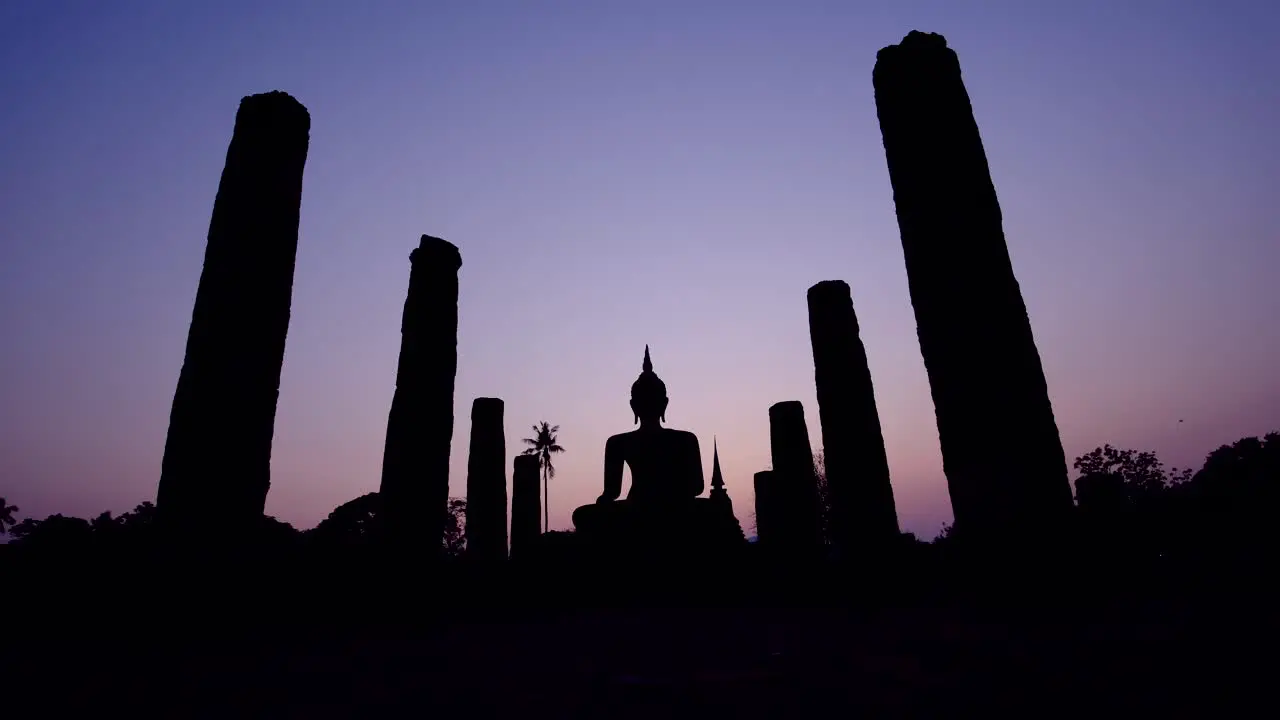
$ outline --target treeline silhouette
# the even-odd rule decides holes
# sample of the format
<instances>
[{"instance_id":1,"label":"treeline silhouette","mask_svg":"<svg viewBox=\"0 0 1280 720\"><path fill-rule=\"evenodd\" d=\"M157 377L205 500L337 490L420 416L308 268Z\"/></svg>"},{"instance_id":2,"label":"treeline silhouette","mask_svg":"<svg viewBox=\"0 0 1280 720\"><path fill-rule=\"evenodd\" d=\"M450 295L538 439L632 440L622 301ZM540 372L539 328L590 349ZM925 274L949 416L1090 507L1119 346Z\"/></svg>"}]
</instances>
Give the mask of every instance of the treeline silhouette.
<instances>
[{"instance_id":1,"label":"treeline silhouette","mask_svg":"<svg viewBox=\"0 0 1280 720\"><path fill-rule=\"evenodd\" d=\"M1076 459L1074 466L1081 474L1075 485L1081 536L1093 557L1116 564L1151 563L1171 564L1240 562L1251 566L1274 555L1278 538L1273 527L1280 500L1280 433L1272 432L1261 438L1249 436L1210 452L1200 470L1165 468L1154 453L1117 449L1107 445Z\"/></svg>"},{"instance_id":2,"label":"treeline silhouette","mask_svg":"<svg viewBox=\"0 0 1280 720\"><path fill-rule=\"evenodd\" d=\"M69 554L92 552L124 552L149 550L158 542L155 504L145 500L131 511L115 516L108 510L90 520L55 514L42 519L26 518L6 529L10 539L7 548L8 553ZM360 550L374 546L381 501L377 492L370 492L338 506L315 527L302 531L272 516L263 516L251 544L262 550L305 550L319 553ZM460 558L465 550L465 498L450 498L442 548L447 558ZM0 522L0 531L4 531L4 523ZM20 509L13 505L11 513Z\"/></svg>"},{"instance_id":3,"label":"treeline silhouette","mask_svg":"<svg viewBox=\"0 0 1280 720\"><path fill-rule=\"evenodd\" d=\"M1076 522L1061 545L1076 567L1069 577L1078 584L1093 576L1113 578L1113 573L1171 573L1238 570L1246 574L1277 558L1280 540L1271 523L1280 507L1280 432L1246 438L1210 451L1199 470L1166 468L1154 452L1102 446L1075 459ZM41 519L29 517L14 522L20 507L5 505L9 540L0 550L12 568L25 559L43 564L92 558L120 561L164 552L152 502L145 502L118 516L107 511L89 520L57 514ZM294 562L322 569L340 558L369 562L380 556L377 536L380 496L372 491L339 506L313 528L302 530L265 515L252 538L225 538L250 548L255 562L277 561L283 553ZM941 578L969 572L964 531L948 524L930 543L904 532L900 549L884 558L881 570L897 575L933 574ZM539 537L538 552L523 564L513 562L501 569L487 567L484 577L491 580L497 572L531 567L560 582L571 581L580 559L572 532L548 532ZM466 567L466 499L450 498L443 544L445 562ZM747 549L737 563L720 570L745 575L772 570L768 558L753 547ZM829 512L822 452L814 456L825 533ZM1027 540L1037 548L1055 545L1052 538L1010 538L1011 547ZM697 547L689 551L696 563ZM795 558L785 559L794 568Z\"/></svg>"},{"instance_id":4,"label":"treeline silhouette","mask_svg":"<svg viewBox=\"0 0 1280 720\"><path fill-rule=\"evenodd\" d=\"M1276 549L1278 535L1270 528L1280 504L1280 433L1272 432L1260 437L1246 437L1210 452L1200 469L1166 467L1156 453L1103 445L1073 460L1077 522L1074 535L1077 552L1090 555L1091 561L1118 564L1200 562L1250 558ZM822 452L814 456L824 539L829 539L830 502ZM963 543L952 524L946 524L929 544L943 548ZM912 532L903 533L905 544L924 545Z\"/></svg>"}]
</instances>

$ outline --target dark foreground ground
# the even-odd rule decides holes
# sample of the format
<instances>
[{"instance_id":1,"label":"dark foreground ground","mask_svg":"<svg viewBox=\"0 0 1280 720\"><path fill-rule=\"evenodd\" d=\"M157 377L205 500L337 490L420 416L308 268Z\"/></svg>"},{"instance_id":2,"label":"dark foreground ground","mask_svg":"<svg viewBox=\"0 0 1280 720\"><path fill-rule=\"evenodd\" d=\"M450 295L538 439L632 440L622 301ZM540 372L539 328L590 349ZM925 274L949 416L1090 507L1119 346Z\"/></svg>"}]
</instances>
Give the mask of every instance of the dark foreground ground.
<instances>
[{"instance_id":1,"label":"dark foreground ground","mask_svg":"<svg viewBox=\"0 0 1280 720\"><path fill-rule=\"evenodd\" d=\"M911 586L899 593L874 592L869 585L801 593L796 576L776 573L714 593L682 598L683 578L670 577L664 594L591 595L589 578L549 576L355 586L338 570L308 583L262 579L237 586L152 575L148 584L63 576L9 587L2 666L7 717L59 717L85 713L132 717L442 717L605 718L652 717L800 718L838 715L940 717L976 712L1051 717L1139 712L1162 717L1230 717L1272 712L1278 613L1265 584L1216 586L1210 577L1136 590L1119 579L1096 582L1086 594L1065 585L1031 587L1007 577L1008 592L928 597L927 588Z\"/></svg>"}]
</instances>

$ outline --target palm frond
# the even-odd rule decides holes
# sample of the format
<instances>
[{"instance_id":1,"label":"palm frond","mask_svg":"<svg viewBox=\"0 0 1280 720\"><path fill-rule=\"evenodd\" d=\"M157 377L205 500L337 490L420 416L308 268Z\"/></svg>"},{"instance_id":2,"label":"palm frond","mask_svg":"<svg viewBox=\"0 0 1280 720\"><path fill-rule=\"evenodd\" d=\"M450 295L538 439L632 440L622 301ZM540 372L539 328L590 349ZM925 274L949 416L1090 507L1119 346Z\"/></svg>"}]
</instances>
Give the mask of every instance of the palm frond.
<instances>
[{"instance_id":1,"label":"palm frond","mask_svg":"<svg viewBox=\"0 0 1280 720\"><path fill-rule=\"evenodd\" d=\"M564 448L556 444L552 444L547 448L548 452L553 453L557 453L564 452Z\"/></svg>"}]
</instances>

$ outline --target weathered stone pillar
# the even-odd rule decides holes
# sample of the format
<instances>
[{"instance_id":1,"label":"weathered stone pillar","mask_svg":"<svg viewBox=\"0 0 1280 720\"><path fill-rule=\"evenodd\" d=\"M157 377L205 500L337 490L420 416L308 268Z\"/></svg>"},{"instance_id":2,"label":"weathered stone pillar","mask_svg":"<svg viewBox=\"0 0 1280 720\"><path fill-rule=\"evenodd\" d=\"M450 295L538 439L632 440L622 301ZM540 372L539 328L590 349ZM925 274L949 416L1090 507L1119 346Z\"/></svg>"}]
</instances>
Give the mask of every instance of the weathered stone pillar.
<instances>
[{"instance_id":1,"label":"weathered stone pillar","mask_svg":"<svg viewBox=\"0 0 1280 720\"><path fill-rule=\"evenodd\" d=\"M999 204L957 58L941 35L912 32L899 44L879 51L872 79L894 197L920 344L931 387L957 536L992 540L1036 529L1036 535L1052 534L1052 525L1069 515L1072 500L1064 455L1026 309L1006 247Z\"/></svg>"},{"instance_id":2,"label":"weathered stone pillar","mask_svg":"<svg viewBox=\"0 0 1280 720\"><path fill-rule=\"evenodd\" d=\"M516 559L524 558L535 544L541 532L540 465L538 457L533 455L517 455L514 462L512 485L511 540L511 558Z\"/></svg>"},{"instance_id":3,"label":"weathered stone pillar","mask_svg":"<svg viewBox=\"0 0 1280 720\"><path fill-rule=\"evenodd\" d=\"M779 510L774 492L773 472L768 470L755 473L753 477L754 489L755 526L757 541L761 547L771 547L778 539L778 520Z\"/></svg>"},{"instance_id":4,"label":"weathered stone pillar","mask_svg":"<svg viewBox=\"0 0 1280 720\"><path fill-rule=\"evenodd\" d=\"M289 321L304 167L308 151L310 118L305 106L284 92L271 92L242 98L215 201L184 359L173 402L157 497L158 516L167 529L219 541L245 536L262 518L270 477L270 461L279 386Z\"/></svg>"},{"instance_id":5,"label":"weathered stone pillar","mask_svg":"<svg viewBox=\"0 0 1280 720\"><path fill-rule=\"evenodd\" d=\"M443 239L422 235L419 247L411 253L410 283L402 317L402 338L395 389L388 423L380 492L382 498L383 538L391 550L426 559L439 558L443 542L443 525L448 508L450 446L453 432L454 387L457 367L458 275L462 262L458 248Z\"/></svg>"},{"instance_id":6,"label":"weathered stone pillar","mask_svg":"<svg viewBox=\"0 0 1280 720\"><path fill-rule=\"evenodd\" d=\"M830 502L828 526L832 542L846 554L858 554L897 543L900 533L883 437L875 400L873 384L848 285L841 280L819 282L809 289L807 296L817 395L822 433L826 478Z\"/></svg>"},{"instance_id":7,"label":"weathered stone pillar","mask_svg":"<svg viewBox=\"0 0 1280 720\"><path fill-rule=\"evenodd\" d=\"M500 398L475 398L472 408L467 482L466 553L469 559L484 562L506 560L508 551L507 530L507 487L505 471L506 454L503 422L504 404Z\"/></svg>"},{"instance_id":8,"label":"weathered stone pillar","mask_svg":"<svg viewBox=\"0 0 1280 720\"><path fill-rule=\"evenodd\" d=\"M774 501L779 509L778 543L796 549L815 547L821 543L817 482L814 470L813 459L802 403L798 401L784 401L769 408L772 461L773 465Z\"/></svg>"}]
</instances>

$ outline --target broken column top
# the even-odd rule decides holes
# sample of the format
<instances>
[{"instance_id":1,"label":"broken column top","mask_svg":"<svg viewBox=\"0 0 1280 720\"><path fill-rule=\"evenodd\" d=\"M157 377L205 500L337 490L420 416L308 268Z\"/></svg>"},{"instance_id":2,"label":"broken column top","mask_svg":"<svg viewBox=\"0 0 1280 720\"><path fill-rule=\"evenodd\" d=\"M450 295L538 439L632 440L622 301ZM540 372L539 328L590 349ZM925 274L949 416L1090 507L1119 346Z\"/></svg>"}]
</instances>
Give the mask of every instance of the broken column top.
<instances>
[{"instance_id":1,"label":"broken column top","mask_svg":"<svg viewBox=\"0 0 1280 720\"><path fill-rule=\"evenodd\" d=\"M912 29L899 44L885 47L879 52L893 51L898 49L923 50L938 50L947 49L947 41L943 35L936 33L927 33Z\"/></svg>"},{"instance_id":2,"label":"broken column top","mask_svg":"<svg viewBox=\"0 0 1280 720\"><path fill-rule=\"evenodd\" d=\"M473 418L486 414L496 414L501 415L504 408L504 402L501 398L479 397L473 400L472 414Z\"/></svg>"},{"instance_id":3,"label":"broken column top","mask_svg":"<svg viewBox=\"0 0 1280 720\"><path fill-rule=\"evenodd\" d=\"M289 94L279 90L242 97L236 119L251 119L255 121L262 117L281 118L287 118L297 121L309 129L310 121L309 112L305 106Z\"/></svg>"},{"instance_id":4,"label":"broken column top","mask_svg":"<svg viewBox=\"0 0 1280 720\"><path fill-rule=\"evenodd\" d=\"M877 52L877 65L882 61L901 54L916 55L929 55L942 53L955 57L954 51L948 48L946 39L943 35L935 33L926 33L913 30L905 36L899 44L886 46Z\"/></svg>"},{"instance_id":5,"label":"broken column top","mask_svg":"<svg viewBox=\"0 0 1280 720\"><path fill-rule=\"evenodd\" d=\"M808 298L821 297L851 298L851 291L849 286L844 280L825 280L817 283L808 289Z\"/></svg>"},{"instance_id":6,"label":"broken column top","mask_svg":"<svg viewBox=\"0 0 1280 720\"><path fill-rule=\"evenodd\" d=\"M451 243L443 239L423 234L421 237L419 247L412 251L410 257L411 261L424 260L432 264L451 264L450 270L456 271L461 268L462 261L459 249Z\"/></svg>"},{"instance_id":7,"label":"broken column top","mask_svg":"<svg viewBox=\"0 0 1280 720\"><path fill-rule=\"evenodd\" d=\"M769 413L771 420L775 420L779 418L796 417L803 418L803 405L801 401L784 401L775 404L769 408Z\"/></svg>"}]
</instances>

